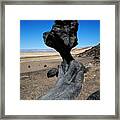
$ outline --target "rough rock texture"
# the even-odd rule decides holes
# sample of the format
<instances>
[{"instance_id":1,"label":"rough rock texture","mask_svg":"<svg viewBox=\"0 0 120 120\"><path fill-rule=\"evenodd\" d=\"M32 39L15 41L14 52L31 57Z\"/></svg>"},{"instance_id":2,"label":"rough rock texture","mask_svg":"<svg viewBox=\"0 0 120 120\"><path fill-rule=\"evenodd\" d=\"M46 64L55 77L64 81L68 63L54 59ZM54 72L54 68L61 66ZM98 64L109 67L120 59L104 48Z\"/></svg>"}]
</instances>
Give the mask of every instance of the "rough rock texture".
<instances>
[{"instance_id":1,"label":"rough rock texture","mask_svg":"<svg viewBox=\"0 0 120 120\"><path fill-rule=\"evenodd\" d=\"M76 56L80 57L84 56L85 57L93 57L93 59L100 59L100 42L99 44L95 46L90 49L85 51L86 52L81 53L78 55Z\"/></svg>"},{"instance_id":2,"label":"rough rock texture","mask_svg":"<svg viewBox=\"0 0 120 120\"><path fill-rule=\"evenodd\" d=\"M88 100L100 100L100 90L99 90L95 92L90 95L87 99Z\"/></svg>"},{"instance_id":3,"label":"rough rock texture","mask_svg":"<svg viewBox=\"0 0 120 120\"><path fill-rule=\"evenodd\" d=\"M64 62L65 60L68 64L72 59L73 61L73 58L70 53L70 50L78 44L77 41L77 35L78 25L78 21L76 20L56 20L55 23L52 28L50 32L45 32L43 35L44 41L46 45L53 48L58 52L59 52Z\"/></svg>"},{"instance_id":4,"label":"rough rock texture","mask_svg":"<svg viewBox=\"0 0 120 120\"><path fill-rule=\"evenodd\" d=\"M50 91L49 90L47 94L37 99L44 100L72 100L76 98L79 94L82 87L82 85L84 77L84 66L78 62L74 60L72 61L71 61L68 69L67 72L64 73L63 69L62 68L62 64L59 68L58 80L57 83L56 82L54 89L53 87Z\"/></svg>"},{"instance_id":5,"label":"rough rock texture","mask_svg":"<svg viewBox=\"0 0 120 120\"><path fill-rule=\"evenodd\" d=\"M45 32L43 35L44 41L46 45L53 48L58 52L59 52L63 60L63 61L59 67L58 74L58 79L56 85L55 83L55 87L49 90L46 95L43 96L38 98L38 99L43 100L68 100L75 99L79 94L82 87L82 85L84 77L85 68L82 63L80 63L77 61L75 61L70 52L72 48L76 46L77 44L77 35L78 25L78 21L74 20L56 20L50 32ZM56 71L56 70L53 69L47 73L48 77L51 76L55 75Z\"/></svg>"}]
</instances>

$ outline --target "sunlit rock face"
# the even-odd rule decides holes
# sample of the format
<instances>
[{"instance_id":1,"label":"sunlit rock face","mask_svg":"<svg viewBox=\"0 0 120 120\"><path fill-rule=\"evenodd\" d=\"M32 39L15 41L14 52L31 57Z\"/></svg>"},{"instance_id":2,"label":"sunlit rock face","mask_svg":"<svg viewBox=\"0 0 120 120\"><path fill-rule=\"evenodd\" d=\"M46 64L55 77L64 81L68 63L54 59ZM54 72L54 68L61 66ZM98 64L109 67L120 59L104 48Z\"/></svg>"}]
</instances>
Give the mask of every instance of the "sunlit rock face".
<instances>
[{"instance_id":1,"label":"sunlit rock face","mask_svg":"<svg viewBox=\"0 0 120 120\"><path fill-rule=\"evenodd\" d=\"M70 53L70 50L78 44L77 41L78 41L77 37L78 25L78 21L76 20L56 20L53 26L52 27L51 31L43 33L43 35L44 41L46 45L53 48L58 52L59 52L62 58L63 58L63 62L65 60L68 64L72 59L73 61L73 58Z\"/></svg>"}]
</instances>

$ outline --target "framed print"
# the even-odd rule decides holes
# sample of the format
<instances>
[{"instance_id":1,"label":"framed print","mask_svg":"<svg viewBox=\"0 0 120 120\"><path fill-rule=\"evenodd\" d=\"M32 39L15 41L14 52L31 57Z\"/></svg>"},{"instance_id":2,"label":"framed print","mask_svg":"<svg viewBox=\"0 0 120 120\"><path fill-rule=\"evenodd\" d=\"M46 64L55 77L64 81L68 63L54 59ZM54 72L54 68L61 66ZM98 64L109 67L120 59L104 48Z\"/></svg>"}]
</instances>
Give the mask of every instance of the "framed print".
<instances>
[{"instance_id":1,"label":"framed print","mask_svg":"<svg viewBox=\"0 0 120 120\"><path fill-rule=\"evenodd\" d=\"M1 16L1 64L1 118L6 119L78 119L119 119L119 67L118 69L119 63L118 59L119 57L119 1L70 1L8 1L4 1L0 4L2 9Z\"/></svg>"}]
</instances>

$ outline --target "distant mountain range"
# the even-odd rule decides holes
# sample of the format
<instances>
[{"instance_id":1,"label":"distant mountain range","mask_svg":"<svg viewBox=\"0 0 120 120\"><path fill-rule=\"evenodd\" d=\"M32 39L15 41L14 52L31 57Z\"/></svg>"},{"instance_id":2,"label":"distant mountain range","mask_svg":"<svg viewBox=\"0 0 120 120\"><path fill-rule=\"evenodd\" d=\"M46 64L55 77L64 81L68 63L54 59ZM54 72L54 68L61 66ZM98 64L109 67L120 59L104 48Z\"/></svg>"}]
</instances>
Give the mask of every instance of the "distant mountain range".
<instances>
[{"instance_id":1,"label":"distant mountain range","mask_svg":"<svg viewBox=\"0 0 120 120\"><path fill-rule=\"evenodd\" d=\"M99 59L100 57L100 42L98 45L91 47L92 46L81 48L73 48L71 51L72 55L75 55L77 57L91 57ZM20 51L22 56L23 53L25 56L25 52L27 54L28 53L32 53L28 55L34 54L32 55L36 56L34 55L39 56L41 56L41 54L44 55L47 54L48 56L47 52L50 53L50 52L52 53L48 55L53 55L54 52L54 55L60 55L56 52L55 51L54 49L21 49ZM44 54L41 53L46 53Z\"/></svg>"},{"instance_id":2,"label":"distant mountain range","mask_svg":"<svg viewBox=\"0 0 120 120\"><path fill-rule=\"evenodd\" d=\"M20 49L20 52L54 52L56 50L52 49Z\"/></svg>"},{"instance_id":3,"label":"distant mountain range","mask_svg":"<svg viewBox=\"0 0 120 120\"><path fill-rule=\"evenodd\" d=\"M57 50L51 49L20 49L20 52L55 52ZM73 48L71 51L73 52L82 50L86 50L90 48L91 47L85 47L81 48Z\"/></svg>"}]
</instances>

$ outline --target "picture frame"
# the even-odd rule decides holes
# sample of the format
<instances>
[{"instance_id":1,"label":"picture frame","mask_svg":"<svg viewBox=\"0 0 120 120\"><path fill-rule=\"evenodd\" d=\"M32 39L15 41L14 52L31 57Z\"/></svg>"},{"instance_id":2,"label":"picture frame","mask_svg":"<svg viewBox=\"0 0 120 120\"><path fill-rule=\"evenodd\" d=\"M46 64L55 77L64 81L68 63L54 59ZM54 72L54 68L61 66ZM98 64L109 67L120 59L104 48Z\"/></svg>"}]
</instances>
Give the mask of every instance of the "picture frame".
<instances>
[{"instance_id":1,"label":"picture frame","mask_svg":"<svg viewBox=\"0 0 120 120\"><path fill-rule=\"evenodd\" d=\"M119 94L119 21L120 5L119 1L115 0L111 0L93 1L84 1L80 0L76 1L71 0L67 1L2 1L1 4L1 10L2 8L1 15L1 57L0 55L1 60L1 64L0 69L1 67L0 86L1 86L0 93L0 109L1 107L0 118L3 119L119 119L119 99L120 101ZM6 101L5 94L5 18L5 5L115 5L115 115L6 115L5 112L5 99Z\"/></svg>"}]
</instances>

